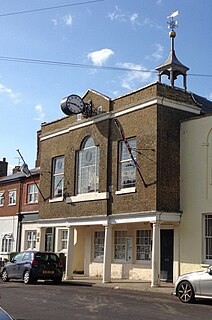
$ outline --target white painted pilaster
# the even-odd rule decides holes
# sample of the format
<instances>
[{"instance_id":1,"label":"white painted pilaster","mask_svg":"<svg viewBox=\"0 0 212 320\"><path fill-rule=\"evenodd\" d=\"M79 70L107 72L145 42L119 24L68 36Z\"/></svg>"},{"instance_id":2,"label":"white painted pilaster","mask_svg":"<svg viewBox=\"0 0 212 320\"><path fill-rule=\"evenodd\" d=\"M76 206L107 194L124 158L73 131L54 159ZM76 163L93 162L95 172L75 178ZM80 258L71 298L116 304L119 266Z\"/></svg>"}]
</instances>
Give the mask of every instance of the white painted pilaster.
<instances>
[{"instance_id":1,"label":"white painted pilaster","mask_svg":"<svg viewBox=\"0 0 212 320\"><path fill-rule=\"evenodd\" d=\"M66 264L65 279L72 279L73 275L73 261L74 237L74 229L73 227L69 227L68 230L68 234L67 249Z\"/></svg>"},{"instance_id":2,"label":"white painted pilaster","mask_svg":"<svg viewBox=\"0 0 212 320\"><path fill-rule=\"evenodd\" d=\"M45 238L46 228L41 227L37 229L37 235L39 234L38 250L41 251L45 251Z\"/></svg>"},{"instance_id":3,"label":"white painted pilaster","mask_svg":"<svg viewBox=\"0 0 212 320\"><path fill-rule=\"evenodd\" d=\"M153 223L153 228L152 247L152 272L151 283L151 287L158 287L160 284L160 223L156 222L157 223Z\"/></svg>"},{"instance_id":4,"label":"white painted pilaster","mask_svg":"<svg viewBox=\"0 0 212 320\"><path fill-rule=\"evenodd\" d=\"M89 276L89 267L91 259L91 229L90 227L86 227L85 244L84 262L84 276Z\"/></svg>"},{"instance_id":5,"label":"white painted pilaster","mask_svg":"<svg viewBox=\"0 0 212 320\"><path fill-rule=\"evenodd\" d=\"M105 228L105 235L104 248L104 252L103 271L103 278L102 282L105 283L109 283L111 280L111 258L112 240L112 226L110 225L106 225Z\"/></svg>"},{"instance_id":6,"label":"white painted pilaster","mask_svg":"<svg viewBox=\"0 0 212 320\"><path fill-rule=\"evenodd\" d=\"M174 250L173 273L173 282L175 283L180 274L180 229L179 224L174 226Z\"/></svg>"}]
</instances>

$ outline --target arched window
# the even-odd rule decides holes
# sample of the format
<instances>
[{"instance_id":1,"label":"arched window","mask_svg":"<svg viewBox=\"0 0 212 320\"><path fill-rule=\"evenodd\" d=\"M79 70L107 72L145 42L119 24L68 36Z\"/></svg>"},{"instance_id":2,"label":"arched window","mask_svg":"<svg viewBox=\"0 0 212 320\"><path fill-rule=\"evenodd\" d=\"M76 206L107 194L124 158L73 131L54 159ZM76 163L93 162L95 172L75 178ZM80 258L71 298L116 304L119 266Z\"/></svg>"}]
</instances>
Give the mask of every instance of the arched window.
<instances>
[{"instance_id":1,"label":"arched window","mask_svg":"<svg viewBox=\"0 0 212 320\"><path fill-rule=\"evenodd\" d=\"M78 175L77 184L78 188L77 193L80 194L92 192L98 192L99 188L99 150L98 146L95 146L93 138L89 137L83 142L81 149L78 154Z\"/></svg>"}]
</instances>

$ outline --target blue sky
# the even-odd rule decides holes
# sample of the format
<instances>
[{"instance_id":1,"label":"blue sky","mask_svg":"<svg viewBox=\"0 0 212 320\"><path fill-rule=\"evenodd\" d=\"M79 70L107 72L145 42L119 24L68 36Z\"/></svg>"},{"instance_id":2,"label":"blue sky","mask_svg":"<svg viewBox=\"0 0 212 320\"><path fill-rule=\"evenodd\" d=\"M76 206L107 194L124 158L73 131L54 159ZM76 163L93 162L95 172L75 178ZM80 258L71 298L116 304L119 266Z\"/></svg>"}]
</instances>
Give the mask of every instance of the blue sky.
<instances>
[{"instance_id":1,"label":"blue sky","mask_svg":"<svg viewBox=\"0 0 212 320\"><path fill-rule=\"evenodd\" d=\"M36 152L36 133L42 122L49 122L64 116L60 108L60 102L64 97L73 93L83 96L88 89L93 89L113 98L142 87L152 82L156 81L157 75L151 72L125 71L106 69L95 69L95 66L102 67L108 67L131 68L141 70L153 70L167 59L170 48L170 40L168 35L167 18L172 12L179 10L179 14L176 18L179 26L176 30L177 34L175 45L176 53L179 60L189 68L187 89L212 100L212 77L198 76L193 75L212 75L212 45L211 41L212 23L211 15L212 9L212 1L204 0L107 0L90 3L85 0L9 0L1 0L0 15L0 134L1 138L0 149L0 161L5 156L11 167L19 164L17 149L20 150L30 168L34 167ZM31 63L23 63L16 61L8 61L8 58L16 58L63 62L80 65L79 67ZM45 10L22 14L10 15L4 14L50 7L54 7L73 4L75 5L49 10ZM93 68L84 68L83 65L91 65ZM179 86L183 85L181 78Z\"/></svg>"}]
</instances>

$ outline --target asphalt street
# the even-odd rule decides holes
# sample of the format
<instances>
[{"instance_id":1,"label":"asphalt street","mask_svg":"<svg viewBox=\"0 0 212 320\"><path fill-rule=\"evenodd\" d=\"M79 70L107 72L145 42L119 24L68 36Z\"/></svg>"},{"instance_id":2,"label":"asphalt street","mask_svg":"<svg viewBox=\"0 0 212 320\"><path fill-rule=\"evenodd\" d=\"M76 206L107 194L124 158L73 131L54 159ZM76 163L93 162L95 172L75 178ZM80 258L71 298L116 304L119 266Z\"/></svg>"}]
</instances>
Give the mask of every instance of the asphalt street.
<instances>
[{"instance_id":1,"label":"asphalt street","mask_svg":"<svg viewBox=\"0 0 212 320\"><path fill-rule=\"evenodd\" d=\"M102 320L115 319L128 319L132 320L136 319L155 320L159 319L164 320L168 319L177 320L181 319L204 320L211 320L212 302L199 302L195 304L183 304L175 297L171 295L160 293L131 290L79 285L70 282L59 285L54 285L53 283L39 282L35 285L24 285L22 281L11 281L8 283L3 283L0 279L0 305L12 315L17 320L40 320L49 319L54 320L58 319L62 320L81 319L98 319Z\"/></svg>"}]
</instances>

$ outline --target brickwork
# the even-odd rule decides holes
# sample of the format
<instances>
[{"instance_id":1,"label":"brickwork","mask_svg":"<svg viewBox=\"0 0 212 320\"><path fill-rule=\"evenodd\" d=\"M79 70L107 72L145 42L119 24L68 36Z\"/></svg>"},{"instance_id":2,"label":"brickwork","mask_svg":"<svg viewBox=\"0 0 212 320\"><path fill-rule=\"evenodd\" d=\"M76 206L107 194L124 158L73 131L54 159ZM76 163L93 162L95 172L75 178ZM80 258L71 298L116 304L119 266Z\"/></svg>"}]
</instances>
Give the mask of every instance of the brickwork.
<instances>
[{"instance_id":1,"label":"brickwork","mask_svg":"<svg viewBox=\"0 0 212 320\"><path fill-rule=\"evenodd\" d=\"M67 117L42 126L41 131L41 189L47 201L41 201L39 218L53 218L106 215L108 211L108 200L87 201L67 204L65 200L58 202L49 202L51 195L51 176L52 158L61 155L65 156L64 183L64 192L66 196L76 196L76 156L85 137L91 136L100 149L99 178L99 192L107 192L109 188L108 181L112 183L112 202L110 208L112 214L151 211L179 211L180 192L179 188L180 166L180 120L194 116L193 112L188 112L157 104L153 105L125 114L117 114L116 118L122 126L127 138L136 137L138 151L136 158L147 187L145 187L138 173L136 177L136 192L130 193L117 194L118 178L118 146L121 138L114 120L104 119L96 123L92 120L99 119L111 109L113 117L119 111L147 102L153 101L159 97L170 99L173 103L176 101L197 107L190 94L181 90L177 90L162 84L156 83L111 101L107 97L92 91L88 91L84 98L84 101L92 100L94 107L102 106L103 114L93 118L76 121L76 116ZM108 132L110 136L111 142L112 169L108 168Z\"/></svg>"}]
</instances>

